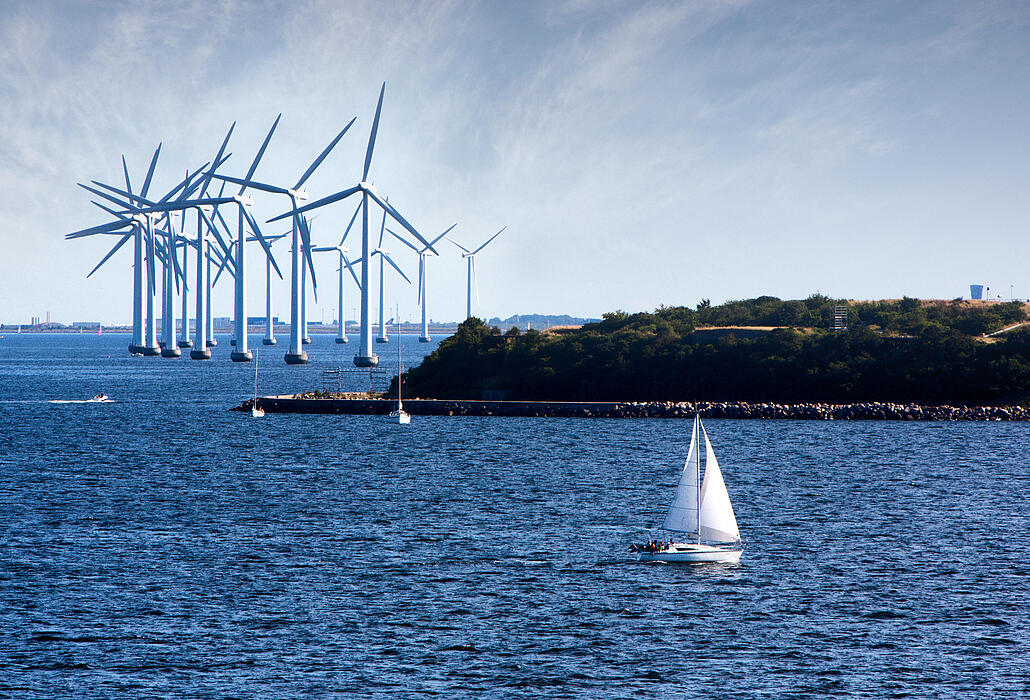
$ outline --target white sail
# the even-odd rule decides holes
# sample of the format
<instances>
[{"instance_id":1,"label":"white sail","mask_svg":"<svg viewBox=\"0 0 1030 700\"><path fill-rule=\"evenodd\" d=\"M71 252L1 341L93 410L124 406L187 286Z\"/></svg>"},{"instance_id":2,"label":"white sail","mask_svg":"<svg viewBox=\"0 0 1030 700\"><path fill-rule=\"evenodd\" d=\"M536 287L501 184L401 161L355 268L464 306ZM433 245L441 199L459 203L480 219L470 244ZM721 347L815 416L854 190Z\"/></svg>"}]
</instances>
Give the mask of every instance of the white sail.
<instances>
[{"instance_id":1,"label":"white sail","mask_svg":"<svg viewBox=\"0 0 1030 700\"><path fill-rule=\"evenodd\" d=\"M682 532L698 532L698 467L697 463L698 451L698 429L699 421L696 416L691 441L685 465L663 526L666 530Z\"/></svg>"},{"instance_id":2,"label":"white sail","mask_svg":"<svg viewBox=\"0 0 1030 700\"><path fill-rule=\"evenodd\" d=\"M727 543L740 541L739 531L729 496L715 455L707 434L702 425L706 449L706 462L704 478L701 487L700 526L701 539L713 542Z\"/></svg>"}]
</instances>

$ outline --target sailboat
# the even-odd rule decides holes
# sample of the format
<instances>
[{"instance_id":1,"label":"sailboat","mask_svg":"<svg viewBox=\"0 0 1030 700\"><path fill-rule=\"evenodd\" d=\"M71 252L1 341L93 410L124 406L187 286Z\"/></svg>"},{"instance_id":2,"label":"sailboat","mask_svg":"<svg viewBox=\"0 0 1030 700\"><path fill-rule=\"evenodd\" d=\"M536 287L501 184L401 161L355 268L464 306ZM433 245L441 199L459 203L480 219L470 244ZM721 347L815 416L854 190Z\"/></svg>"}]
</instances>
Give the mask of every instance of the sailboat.
<instances>
[{"instance_id":1,"label":"sailboat","mask_svg":"<svg viewBox=\"0 0 1030 700\"><path fill-rule=\"evenodd\" d=\"M256 349L255 352L254 363L255 369L254 392L254 397L251 411L252 417L262 417L265 415L265 411L259 407L257 401L258 395L257 391L258 387L258 355Z\"/></svg>"},{"instance_id":2,"label":"sailboat","mask_svg":"<svg viewBox=\"0 0 1030 700\"><path fill-rule=\"evenodd\" d=\"M411 416L403 408L401 395L402 383L401 341L399 330L399 311L398 309L397 337L398 359L398 374L397 378L398 382L397 387L398 387L397 408L388 415L392 419L396 419L397 423L401 425L406 425L410 424Z\"/></svg>"},{"instance_id":3,"label":"sailboat","mask_svg":"<svg viewBox=\"0 0 1030 700\"><path fill-rule=\"evenodd\" d=\"M633 549L640 552L640 560L653 562L738 562L742 553L742 543L732 506L719 465L707 433L698 415L696 416L686 462L662 529L689 536L690 542L651 542L645 545L634 545ZM702 436L705 448L705 467L703 481L701 475L700 440Z\"/></svg>"}]
</instances>

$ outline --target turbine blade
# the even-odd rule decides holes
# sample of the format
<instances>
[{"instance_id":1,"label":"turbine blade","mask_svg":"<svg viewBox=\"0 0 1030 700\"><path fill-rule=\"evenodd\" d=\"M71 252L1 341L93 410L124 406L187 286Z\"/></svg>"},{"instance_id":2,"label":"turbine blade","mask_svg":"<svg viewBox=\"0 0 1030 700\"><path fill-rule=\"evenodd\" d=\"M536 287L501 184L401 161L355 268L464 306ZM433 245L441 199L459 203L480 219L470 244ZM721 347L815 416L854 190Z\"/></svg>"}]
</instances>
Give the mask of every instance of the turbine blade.
<instances>
[{"instance_id":1,"label":"turbine blade","mask_svg":"<svg viewBox=\"0 0 1030 700\"><path fill-rule=\"evenodd\" d=\"M361 187L355 186L328 196L310 203L294 210L291 210L266 221L266 223L270 223L279 220L298 214L344 199L357 192L361 191Z\"/></svg>"},{"instance_id":2,"label":"turbine blade","mask_svg":"<svg viewBox=\"0 0 1030 700\"><path fill-rule=\"evenodd\" d=\"M481 305L480 295L478 285L478 278L476 269L475 258L473 255L470 259L471 261L471 265L473 281L476 295L476 301L477 307Z\"/></svg>"},{"instance_id":3,"label":"turbine blade","mask_svg":"<svg viewBox=\"0 0 1030 700\"><path fill-rule=\"evenodd\" d=\"M424 276L424 272L425 260L424 256L420 255L419 260L419 276L417 298L417 304L421 305L422 301L422 289Z\"/></svg>"},{"instance_id":4,"label":"turbine blade","mask_svg":"<svg viewBox=\"0 0 1030 700\"><path fill-rule=\"evenodd\" d=\"M470 251L466 248L448 236L447 240L453 244L465 253L470 253Z\"/></svg>"},{"instance_id":5,"label":"turbine blade","mask_svg":"<svg viewBox=\"0 0 1030 700\"><path fill-rule=\"evenodd\" d=\"M227 245L218 229L214 224L201 209L202 213L210 231L214 236L224 254L228 255L231 245ZM212 212L216 218L221 220L221 221L228 232L228 228L220 213L216 209Z\"/></svg>"},{"instance_id":6,"label":"turbine blade","mask_svg":"<svg viewBox=\"0 0 1030 700\"><path fill-rule=\"evenodd\" d=\"M113 209L107 206L102 203L95 200L91 200L91 203L106 212L116 217L121 219L128 220L127 212L120 212Z\"/></svg>"},{"instance_id":7,"label":"turbine blade","mask_svg":"<svg viewBox=\"0 0 1030 700\"><path fill-rule=\"evenodd\" d=\"M263 191L279 194L289 194L288 189L256 181L216 174L212 171L210 175L215 178L228 182Z\"/></svg>"},{"instance_id":8,"label":"turbine blade","mask_svg":"<svg viewBox=\"0 0 1030 700\"><path fill-rule=\"evenodd\" d=\"M366 153L362 179L363 183L367 179L370 168L374 146L379 124L385 89L385 82L383 82L371 131Z\"/></svg>"},{"instance_id":9,"label":"turbine blade","mask_svg":"<svg viewBox=\"0 0 1030 700\"><path fill-rule=\"evenodd\" d=\"M373 198L379 206L389 213L392 218L422 243L435 253L436 251L430 244L400 213L395 207L384 201L371 189L365 189L369 196Z\"/></svg>"},{"instance_id":10,"label":"turbine blade","mask_svg":"<svg viewBox=\"0 0 1030 700\"><path fill-rule=\"evenodd\" d=\"M386 218L387 214L386 210L384 209L382 217L379 238L378 246L382 247L384 235Z\"/></svg>"},{"instance_id":11,"label":"turbine blade","mask_svg":"<svg viewBox=\"0 0 1030 700\"><path fill-rule=\"evenodd\" d=\"M363 258L360 258L354 261L349 261L346 255L341 254L344 263L349 271L355 282L360 292L361 289L361 284L359 279L352 266L353 264L357 264L359 262L364 262Z\"/></svg>"},{"instance_id":12,"label":"turbine blade","mask_svg":"<svg viewBox=\"0 0 1030 700\"><path fill-rule=\"evenodd\" d=\"M360 211L363 204L363 200L358 202L359 203L346 228L343 236L340 241L340 245L343 245L355 221L357 216Z\"/></svg>"},{"instance_id":13,"label":"turbine blade","mask_svg":"<svg viewBox=\"0 0 1030 700\"><path fill-rule=\"evenodd\" d=\"M162 144L159 143L159 145L155 151L151 162L143 185L140 192L140 197L146 197L148 191L150 186Z\"/></svg>"},{"instance_id":14,"label":"turbine blade","mask_svg":"<svg viewBox=\"0 0 1030 700\"><path fill-rule=\"evenodd\" d=\"M96 234L105 233L117 230L133 224L133 220L124 220L112 222L66 234L65 239L74 239Z\"/></svg>"},{"instance_id":15,"label":"turbine blade","mask_svg":"<svg viewBox=\"0 0 1030 700\"><path fill-rule=\"evenodd\" d=\"M94 268L87 274L86 279L90 277L105 263L132 237L133 233L131 230L129 233L125 234Z\"/></svg>"},{"instance_id":16,"label":"turbine blade","mask_svg":"<svg viewBox=\"0 0 1030 700\"><path fill-rule=\"evenodd\" d=\"M122 197L126 199L128 208L135 209L136 207L132 204L127 202L146 202L143 198L107 184L92 179L91 183L110 192L121 195ZM85 185L79 185L85 187Z\"/></svg>"},{"instance_id":17,"label":"turbine blade","mask_svg":"<svg viewBox=\"0 0 1030 700\"><path fill-rule=\"evenodd\" d=\"M307 217L299 216L299 232L301 236L301 245L305 260L311 275L313 291L317 289L317 285L311 252L311 241L310 226Z\"/></svg>"},{"instance_id":18,"label":"turbine blade","mask_svg":"<svg viewBox=\"0 0 1030 700\"><path fill-rule=\"evenodd\" d=\"M232 258L231 247L221 262L214 279L212 282L212 287L216 284L223 271L228 269L228 263ZM235 273L234 270L230 270L230 275L235 277ZM235 246L235 241L231 244Z\"/></svg>"},{"instance_id":19,"label":"turbine blade","mask_svg":"<svg viewBox=\"0 0 1030 700\"><path fill-rule=\"evenodd\" d=\"M235 203L235 199L231 197L224 197L222 198L208 198L202 199L184 200L172 202L150 203L146 206L139 209L141 213L153 213L177 211L195 207Z\"/></svg>"},{"instance_id":20,"label":"turbine blade","mask_svg":"<svg viewBox=\"0 0 1030 700\"><path fill-rule=\"evenodd\" d=\"M281 280L283 276L272 253L270 245L261 232L256 220L244 206L240 204L240 208L244 216L265 252L272 265Z\"/></svg>"},{"instance_id":21,"label":"turbine blade","mask_svg":"<svg viewBox=\"0 0 1030 700\"><path fill-rule=\"evenodd\" d=\"M138 208L122 199L118 199L95 188L90 187L81 183L77 183L80 187L119 206L129 210L136 211Z\"/></svg>"},{"instance_id":22,"label":"turbine blade","mask_svg":"<svg viewBox=\"0 0 1030 700\"><path fill-rule=\"evenodd\" d=\"M253 161L244 179L250 181L254 173L278 124L281 117L281 112L275 120ZM246 190L247 186L243 184L238 194L242 194Z\"/></svg>"},{"instance_id":23,"label":"turbine blade","mask_svg":"<svg viewBox=\"0 0 1030 700\"><path fill-rule=\"evenodd\" d=\"M452 230L456 227L457 223L455 223L434 239L430 243L434 245L446 236ZM433 253L439 255L434 250Z\"/></svg>"},{"instance_id":24,"label":"turbine blade","mask_svg":"<svg viewBox=\"0 0 1030 700\"><path fill-rule=\"evenodd\" d=\"M392 259L389 255L385 253L381 253L382 257L410 284L412 282L403 271Z\"/></svg>"},{"instance_id":25,"label":"turbine blade","mask_svg":"<svg viewBox=\"0 0 1030 700\"><path fill-rule=\"evenodd\" d=\"M418 248L396 233L389 229L387 229L388 232L405 245L417 253L420 252Z\"/></svg>"},{"instance_id":26,"label":"turbine blade","mask_svg":"<svg viewBox=\"0 0 1030 700\"><path fill-rule=\"evenodd\" d=\"M491 242L499 236L506 228L505 226L484 243L480 246L474 251L472 251L473 256L484 248Z\"/></svg>"},{"instance_id":27,"label":"turbine blade","mask_svg":"<svg viewBox=\"0 0 1030 700\"><path fill-rule=\"evenodd\" d=\"M131 193L132 190L124 153L122 156L123 171L125 180L126 190Z\"/></svg>"},{"instance_id":28,"label":"turbine blade","mask_svg":"<svg viewBox=\"0 0 1030 700\"><path fill-rule=\"evenodd\" d=\"M293 189L298 191L314 171L324 160L339 141L349 129L356 119L356 116L346 125L326 148L322 152L300 178Z\"/></svg>"},{"instance_id":29,"label":"turbine blade","mask_svg":"<svg viewBox=\"0 0 1030 700\"><path fill-rule=\"evenodd\" d=\"M236 123L235 120L231 125L218 151L214 160L215 165L205 179L201 192L201 196L205 195L209 186L214 173L223 161L222 156L227 146L230 137L235 127Z\"/></svg>"}]
</instances>

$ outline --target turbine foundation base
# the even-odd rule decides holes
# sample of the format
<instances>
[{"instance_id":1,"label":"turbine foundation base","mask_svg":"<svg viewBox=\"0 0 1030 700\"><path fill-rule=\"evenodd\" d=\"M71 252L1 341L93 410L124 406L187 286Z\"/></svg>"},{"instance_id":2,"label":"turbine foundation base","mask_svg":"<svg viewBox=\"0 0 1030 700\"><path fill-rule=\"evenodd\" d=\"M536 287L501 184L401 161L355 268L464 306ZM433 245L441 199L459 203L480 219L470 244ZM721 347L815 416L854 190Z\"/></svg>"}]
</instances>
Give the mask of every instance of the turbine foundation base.
<instances>
[{"instance_id":1,"label":"turbine foundation base","mask_svg":"<svg viewBox=\"0 0 1030 700\"><path fill-rule=\"evenodd\" d=\"M230 355L230 359L234 362L248 362L253 360L253 353L248 350L243 352L236 351L232 351Z\"/></svg>"},{"instance_id":2,"label":"turbine foundation base","mask_svg":"<svg viewBox=\"0 0 1030 700\"><path fill-rule=\"evenodd\" d=\"M179 340L177 344L180 349L191 348L193 347L193 342L190 340Z\"/></svg>"},{"instance_id":3,"label":"turbine foundation base","mask_svg":"<svg viewBox=\"0 0 1030 700\"><path fill-rule=\"evenodd\" d=\"M336 337L335 339L335 343L340 344L345 344L349 342L349 339L345 337Z\"/></svg>"},{"instance_id":4,"label":"turbine foundation base","mask_svg":"<svg viewBox=\"0 0 1030 700\"><path fill-rule=\"evenodd\" d=\"M214 338L211 338L207 343L208 348L209 347L214 347L218 345L218 341Z\"/></svg>"},{"instance_id":5,"label":"turbine foundation base","mask_svg":"<svg viewBox=\"0 0 1030 700\"><path fill-rule=\"evenodd\" d=\"M173 345L173 346L163 348L160 353L162 357L167 358L176 358L181 356L181 352L178 348Z\"/></svg>"},{"instance_id":6,"label":"turbine foundation base","mask_svg":"<svg viewBox=\"0 0 1030 700\"><path fill-rule=\"evenodd\" d=\"M388 337L380 336L375 339L376 344L377 343L386 343L390 342Z\"/></svg>"},{"instance_id":7,"label":"turbine foundation base","mask_svg":"<svg viewBox=\"0 0 1030 700\"><path fill-rule=\"evenodd\" d=\"M206 360L211 358L211 352L209 349L193 348L190 353L190 358L194 360Z\"/></svg>"},{"instance_id":8,"label":"turbine foundation base","mask_svg":"<svg viewBox=\"0 0 1030 700\"><path fill-rule=\"evenodd\" d=\"M267 346L275 345L277 344L277 340L273 337L265 337L267 338L263 338L262 343L264 345L269 345Z\"/></svg>"},{"instance_id":9,"label":"turbine foundation base","mask_svg":"<svg viewBox=\"0 0 1030 700\"><path fill-rule=\"evenodd\" d=\"M427 336L421 336L418 338L418 342L422 343L426 343L431 342L431 338Z\"/></svg>"},{"instance_id":10,"label":"turbine foundation base","mask_svg":"<svg viewBox=\"0 0 1030 700\"><path fill-rule=\"evenodd\" d=\"M142 345L130 344L128 347L129 353L133 355L144 355L146 348Z\"/></svg>"},{"instance_id":11,"label":"turbine foundation base","mask_svg":"<svg viewBox=\"0 0 1030 700\"><path fill-rule=\"evenodd\" d=\"M311 342L312 342L310 337L305 337L303 338L302 339L302 344L311 344Z\"/></svg>"},{"instance_id":12,"label":"turbine foundation base","mask_svg":"<svg viewBox=\"0 0 1030 700\"><path fill-rule=\"evenodd\" d=\"M306 364L308 361L308 354L303 351L296 353L289 352L285 354L285 362L289 365L295 365Z\"/></svg>"},{"instance_id":13,"label":"turbine foundation base","mask_svg":"<svg viewBox=\"0 0 1030 700\"><path fill-rule=\"evenodd\" d=\"M141 354L145 356L151 357L160 355L161 351L160 347L152 347L144 346L141 350Z\"/></svg>"},{"instance_id":14,"label":"turbine foundation base","mask_svg":"<svg viewBox=\"0 0 1030 700\"><path fill-rule=\"evenodd\" d=\"M356 355L353 360L354 366L361 368L369 368L378 366L379 359L377 355L373 354L369 356Z\"/></svg>"}]
</instances>

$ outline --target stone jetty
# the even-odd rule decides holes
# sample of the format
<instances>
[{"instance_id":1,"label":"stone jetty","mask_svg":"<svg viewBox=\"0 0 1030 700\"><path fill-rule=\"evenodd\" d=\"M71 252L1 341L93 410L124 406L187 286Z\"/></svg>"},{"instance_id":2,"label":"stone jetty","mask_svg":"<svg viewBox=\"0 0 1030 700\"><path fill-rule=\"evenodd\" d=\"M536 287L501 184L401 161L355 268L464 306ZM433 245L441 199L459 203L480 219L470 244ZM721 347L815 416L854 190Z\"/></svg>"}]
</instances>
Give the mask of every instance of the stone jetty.
<instances>
[{"instance_id":1,"label":"stone jetty","mask_svg":"<svg viewBox=\"0 0 1030 700\"><path fill-rule=\"evenodd\" d=\"M1020 406L939 406L877 402L845 404L815 403L788 404L733 402L579 402L404 399L404 407L411 415L468 416L622 418L691 418L697 413L709 418L813 420L992 421L1030 421L1030 409ZM396 407L396 400L359 398L313 398L308 395L258 397L258 406L268 413L343 414L386 415ZM232 410L249 412L253 401L249 400Z\"/></svg>"}]
</instances>

